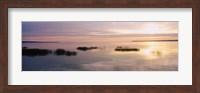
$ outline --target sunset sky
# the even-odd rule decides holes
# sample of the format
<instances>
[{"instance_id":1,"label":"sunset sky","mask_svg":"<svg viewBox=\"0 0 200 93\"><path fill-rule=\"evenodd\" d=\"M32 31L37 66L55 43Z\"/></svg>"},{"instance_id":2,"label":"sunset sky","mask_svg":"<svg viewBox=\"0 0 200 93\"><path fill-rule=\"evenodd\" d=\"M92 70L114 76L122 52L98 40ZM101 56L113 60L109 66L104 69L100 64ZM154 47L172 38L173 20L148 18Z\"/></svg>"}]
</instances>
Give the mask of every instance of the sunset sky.
<instances>
[{"instance_id":1,"label":"sunset sky","mask_svg":"<svg viewBox=\"0 0 200 93\"><path fill-rule=\"evenodd\" d=\"M103 21L92 22L82 21L66 21L64 22L22 22L22 40L25 41L37 41L58 42L118 42L118 41L122 42L126 42L138 40L177 40L178 38L178 22L118 22L120 21L116 22L107 21L109 22Z\"/></svg>"}]
</instances>

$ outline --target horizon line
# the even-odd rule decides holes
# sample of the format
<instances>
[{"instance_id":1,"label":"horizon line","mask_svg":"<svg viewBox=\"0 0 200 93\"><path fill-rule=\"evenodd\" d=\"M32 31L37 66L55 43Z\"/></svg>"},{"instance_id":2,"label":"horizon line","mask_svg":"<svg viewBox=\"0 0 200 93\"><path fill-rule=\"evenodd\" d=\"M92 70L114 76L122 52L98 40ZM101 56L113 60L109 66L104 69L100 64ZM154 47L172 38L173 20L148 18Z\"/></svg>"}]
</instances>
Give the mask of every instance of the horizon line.
<instances>
[{"instance_id":1,"label":"horizon line","mask_svg":"<svg viewBox=\"0 0 200 93\"><path fill-rule=\"evenodd\" d=\"M62 42L48 41L22 41L22 43L78 43L76 42ZM178 41L178 39L173 39L175 40L137 40L133 41L135 40L131 41L129 42L158 42L171 41Z\"/></svg>"}]
</instances>

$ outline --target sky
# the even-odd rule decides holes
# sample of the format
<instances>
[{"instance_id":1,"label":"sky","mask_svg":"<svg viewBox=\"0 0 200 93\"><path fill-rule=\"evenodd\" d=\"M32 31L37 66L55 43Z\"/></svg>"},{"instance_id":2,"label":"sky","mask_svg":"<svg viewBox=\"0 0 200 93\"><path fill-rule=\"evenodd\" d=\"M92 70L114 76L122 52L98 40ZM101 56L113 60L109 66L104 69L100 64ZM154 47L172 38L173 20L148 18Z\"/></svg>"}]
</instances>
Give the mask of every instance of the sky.
<instances>
[{"instance_id":1,"label":"sky","mask_svg":"<svg viewBox=\"0 0 200 93\"><path fill-rule=\"evenodd\" d=\"M105 21L73 21L53 22L47 22L49 21L43 22L39 22L35 21L37 22L22 22L22 40L25 41L35 41L56 42L119 42L117 41L124 42L142 40L177 40L178 38L178 22L133 22L127 21L129 22Z\"/></svg>"}]
</instances>

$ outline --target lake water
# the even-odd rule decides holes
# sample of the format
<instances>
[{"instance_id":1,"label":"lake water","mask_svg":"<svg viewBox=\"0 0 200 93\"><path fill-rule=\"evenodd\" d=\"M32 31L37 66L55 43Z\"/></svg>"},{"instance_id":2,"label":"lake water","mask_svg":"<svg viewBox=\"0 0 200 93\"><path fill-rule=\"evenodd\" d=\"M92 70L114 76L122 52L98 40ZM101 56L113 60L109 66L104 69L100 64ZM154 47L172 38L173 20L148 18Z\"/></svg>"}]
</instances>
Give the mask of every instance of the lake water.
<instances>
[{"instance_id":1,"label":"lake water","mask_svg":"<svg viewBox=\"0 0 200 93\"><path fill-rule=\"evenodd\" d=\"M77 55L72 56L60 55L60 56L52 54L47 55L43 56L25 56L27 55L22 56L22 71L177 71L178 69L178 42L176 41L172 41L166 42L168 41L164 42L127 42L99 43L22 43L23 47L34 48L55 50L59 48L71 51L76 51ZM115 47L120 46L132 48L138 48L141 50L139 51L115 51ZM90 47L95 46L99 47L98 49L94 49L85 51L77 50L77 47L81 47L83 46Z\"/></svg>"}]
</instances>

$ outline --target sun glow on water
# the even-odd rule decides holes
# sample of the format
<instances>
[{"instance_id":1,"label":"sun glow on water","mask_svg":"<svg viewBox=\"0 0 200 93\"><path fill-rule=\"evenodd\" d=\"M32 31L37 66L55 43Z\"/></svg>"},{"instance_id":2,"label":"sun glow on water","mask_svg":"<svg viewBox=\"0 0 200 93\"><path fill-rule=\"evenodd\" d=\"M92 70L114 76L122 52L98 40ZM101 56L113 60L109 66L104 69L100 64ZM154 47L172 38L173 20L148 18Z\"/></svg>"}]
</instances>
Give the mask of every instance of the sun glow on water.
<instances>
[{"instance_id":1,"label":"sun glow on water","mask_svg":"<svg viewBox=\"0 0 200 93\"><path fill-rule=\"evenodd\" d=\"M157 43L158 42L147 42L148 47L142 50L141 49L141 54L145 56L145 57L149 59L153 59L161 57L163 54L163 53L160 49L159 51L159 46L156 47Z\"/></svg>"}]
</instances>

